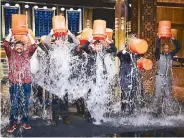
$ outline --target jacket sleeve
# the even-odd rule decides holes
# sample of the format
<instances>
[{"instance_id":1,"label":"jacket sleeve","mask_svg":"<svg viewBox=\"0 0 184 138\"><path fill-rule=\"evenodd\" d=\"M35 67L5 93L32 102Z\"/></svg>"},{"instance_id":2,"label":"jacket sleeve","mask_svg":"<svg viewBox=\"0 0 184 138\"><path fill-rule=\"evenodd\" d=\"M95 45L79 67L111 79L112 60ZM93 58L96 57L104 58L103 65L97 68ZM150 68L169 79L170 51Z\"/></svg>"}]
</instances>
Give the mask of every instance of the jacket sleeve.
<instances>
[{"instance_id":1,"label":"jacket sleeve","mask_svg":"<svg viewBox=\"0 0 184 138\"><path fill-rule=\"evenodd\" d=\"M37 46L38 45L34 44L30 46L29 49L29 55L32 56L37 48Z\"/></svg>"},{"instance_id":2,"label":"jacket sleeve","mask_svg":"<svg viewBox=\"0 0 184 138\"><path fill-rule=\"evenodd\" d=\"M122 50L117 53L117 57L120 59L122 54Z\"/></svg>"},{"instance_id":3,"label":"jacket sleeve","mask_svg":"<svg viewBox=\"0 0 184 138\"><path fill-rule=\"evenodd\" d=\"M71 43L75 46L78 46L80 43L76 36L72 34L70 36L73 41L73 43Z\"/></svg>"},{"instance_id":4,"label":"jacket sleeve","mask_svg":"<svg viewBox=\"0 0 184 138\"><path fill-rule=\"evenodd\" d=\"M51 45L51 41L52 35L50 34L48 34L44 41L44 45L45 45L47 49L50 49Z\"/></svg>"},{"instance_id":5,"label":"jacket sleeve","mask_svg":"<svg viewBox=\"0 0 184 138\"><path fill-rule=\"evenodd\" d=\"M157 39L156 43L156 47L155 56L157 62L160 58L160 49L161 45L160 47L161 41L161 39Z\"/></svg>"},{"instance_id":6,"label":"jacket sleeve","mask_svg":"<svg viewBox=\"0 0 184 138\"><path fill-rule=\"evenodd\" d=\"M48 53L48 49L41 43L38 44L38 45L44 52Z\"/></svg>"},{"instance_id":7,"label":"jacket sleeve","mask_svg":"<svg viewBox=\"0 0 184 138\"><path fill-rule=\"evenodd\" d=\"M175 46L175 48L171 53L172 58L174 55L175 57L175 53L176 55L179 51L181 47L180 46L179 42L175 39L173 40L172 40Z\"/></svg>"},{"instance_id":8,"label":"jacket sleeve","mask_svg":"<svg viewBox=\"0 0 184 138\"><path fill-rule=\"evenodd\" d=\"M82 47L81 49L85 51L86 53L89 49L89 46L90 42L88 40Z\"/></svg>"},{"instance_id":9,"label":"jacket sleeve","mask_svg":"<svg viewBox=\"0 0 184 138\"><path fill-rule=\"evenodd\" d=\"M110 43L109 46L110 44L110 48L108 49L107 50L108 53L117 52L117 48L115 47L114 43Z\"/></svg>"},{"instance_id":10,"label":"jacket sleeve","mask_svg":"<svg viewBox=\"0 0 184 138\"><path fill-rule=\"evenodd\" d=\"M8 58L11 54L12 50L10 46L8 41L5 40L3 44L3 46L7 55Z\"/></svg>"}]
</instances>

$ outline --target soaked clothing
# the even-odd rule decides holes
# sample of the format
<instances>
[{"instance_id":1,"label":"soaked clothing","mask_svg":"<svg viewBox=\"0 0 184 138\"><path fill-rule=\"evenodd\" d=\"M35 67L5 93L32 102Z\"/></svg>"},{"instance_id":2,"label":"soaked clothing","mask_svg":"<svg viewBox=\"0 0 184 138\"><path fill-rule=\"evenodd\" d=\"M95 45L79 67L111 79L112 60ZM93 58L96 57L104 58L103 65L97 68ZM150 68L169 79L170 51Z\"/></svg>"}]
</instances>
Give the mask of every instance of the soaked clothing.
<instances>
[{"instance_id":1,"label":"soaked clothing","mask_svg":"<svg viewBox=\"0 0 184 138\"><path fill-rule=\"evenodd\" d=\"M97 52L92 50L92 49L90 46L89 48L90 42L86 42L82 47L82 51L83 50L88 54L88 58L87 61L88 61L86 67L86 75L95 82L95 81L96 75L95 77L96 71L96 66ZM117 49L112 42L109 47L105 46L103 46L102 50L103 51L99 53L100 58L102 59L103 65L103 70L104 68L103 74L106 74L106 69L104 61L104 58L105 54L110 53L114 53L118 50Z\"/></svg>"},{"instance_id":2,"label":"soaked clothing","mask_svg":"<svg viewBox=\"0 0 184 138\"><path fill-rule=\"evenodd\" d=\"M102 51L98 52L98 53L92 49L93 48L89 46L90 44L90 42L86 42L82 47L82 51L83 49L87 54L87 62L85 70L85 72L87 79L87 83L93 82L95 84L102 85L104 84L98 84L98 82L95 82L100 80L96 78L98 77L102 77L101 79L105 80L106 78L107 71L104 59L106 55L106 54L110 53L112 54L116 52L117 50L113 43L109 44L110 45L109 47L105 46L103 46ZM87 112L88 120L90 123L93 120L90 112L89 111ZM87 98L89 98L93 94L91 89L89 89L87 94ZM98 66L102 66L102 70L100 72L99 76L95 75L97 74ZM101 65L97 65L97 63L99 64Z\"/></svg>"},{"instance_id":3,"label":"soaked clothing","mask_svg":"<svg viewBox=\"0 0 184 138\"><path fill-rule=\"evenodd\" d=\"M53 94L52 97L52 119L57 122L59 119L59 118L60 113L63 120L69 119L68 118L68 95L66 94L63 98L62 100L57 96Z\"/></svg>"},{"instance_id":4,"label":"soaked clothing","mask_svg":"<svg viewBox=\"0 0 184 138\"><path fill-rule=\"evenodd\" d=\"M138 81L137 79L138 75L138 71L136 67L136 62L137 58L136 55L133 54L128 52L123 53L121 50L117 55L120 60L120 84L122 92L121 94L122 104L122 109L125 110L129 109L131 113L133 111L135 104L136 101L135 100L138 88Z\"/></svg>"},{"instance_id":5,"label":"soaked clothing","mask_svg":"<svg viewBox=\"0 0 184 138\"><path fill-rule=\"evenodd\" d=\"M33 82L32 86L35 98L37 98L39 100L40 104L49 104L50 101L49 96L50 98L49 93L49 92L45 90L45 97L43 97L43 90L42 86L46 86L47 82L47 81L46 77L43 77L44 74L44 76L48 76L49 59L48 48L46 47L41 43L37 45L39 46L39 47L36 52L37 52L37 58L39 62L39 68L40 70L35 74L34 74L33 78ZM36 102L35 104L37 104ZM43 99L44 98L46 99Z\"/></svg>"},{"instance_id":6,"label":"soaked clothing","mask_svg":"<svg viewBox=\"0 0 184 138\"><path fill-rule=\"evenodd\" d=\"M11 127L14 123L18 123L18 110L20 105L21 109L22 119L21 118L22 123L27 123L28 119L28 104L30 96L31 90L31 80L30 61L31 57L35 51L37 47L36 44L33 45L28 48L28 50L24 51L22 52L24 53L19 54L13 49L10 47L9 42L5 41L4 42L4 47L8 58L9 66L9 73L10 89L9 87L11 105L10 116L10 125Z\"/></svg>"},{"instance_id":7,"label":"soaked clothing","mask_svg":"<svg viewBox=\"0 0 184 138\"><path fill-rule=\"evenodd\" d=\"M66 93L64 97L61 100L57 95L53 94L52 95L52 118L56 123L59 119L59 114L62 113L62 119L64 120L68 118L68 94ZM50 50L48 51L53 51L55 47L57 47L59 46L55 43L51 44L51 40L52 36L53 35L49 34L44 41L44 45ZM77 38L74 35L70 36L72 38L67 40L66 44L70 44L71 47L75 47L79 45L79 42ZM49 75L51 73L50 69L49 71ZM56 78L57 80L57 75ZM66 37L68 37L67 35Z\"/></svg>"},{"instance_id":8,"label":"soaked clothing","mask_svg":"<svg viewBox=\"0 0 184 138\"><path fill-rule=\"evenodd\" d=\"M31 76L30 65L30 61L31 57L35 51L37 47L36 44L33 45L29 47L29 49L25 51L21 54L19 54L13 49L9 46L9 42L6 41L5 40L3 45L5 49L8 58L9 68L9 81L15 84L23 83L21 84L27 83L31 83Z\"/></svg>"},{"instance_id":9,"label":"soaked clothing","mask_svg":"<svg viewBox=\"0 0 184 138\"><path fill-rule=\"evenodd\" d=\"M167 54L161 53L160 55L160 49L161 45L160 47L161 40L159 38L156 43L156 52L155 54L157 62L158 67L157 71L156 80L156 97L157 97L161 96L161 92L164 87L165 91L165 95L169 97L171 94L171 74L172 64L172 60L176 53L178 53L178 52L180 48L180 46L177 40L173 40L173 42L176 48L171 52Z\"/></svg>"},{"instance_id":10,"label":"soaked clothing","mask_svg":"<svg viewBox=\"0 0 184 138\"><path fill-rule=\"evenodd\" d=\"M161 53L160 52L160 47L161 49L160 43L161 45L161 41L159 38L156 43L156 51L155 55L158 67L157 70L155 85L156 89L155 93L155 97L153 103L153 111L157 113L158 116L160 114L162 110L166 110L164 112L166 113L168 110L170 113L168 114L172 114L171 113L169 110L170 107L171 109L171 106L170 105L168 109L167 107L162 107L164 101L165 104L171 104L169 105L175 104L175 101L172 100L171 94L172 90L171 79L171 74L172 64L173 56L175 56L175 54L179 52L180 46L177 40L172 40L176 48L171 52L167 54ZM164 94L162 93L163 89L165 93L165 96L164 100L163 100L163 96Z\"/></svg>"},{"instance_id":11,"label":"soaked clothing","mask_svg":"<svg viewBox=\"0 0 184 138\"><path fill-rule=\"evenodd\" d=\"M21 113L22 115L21 122L23 123L27 123L28 119L28 105L29 99L31 92L31 83L25 84L27 83L21 84L23 85L15 84L10 83L10 99L11 103L10 118L10 126L12 126L15 122L17 125L18 117L18 110L20 105L21 109Z\"/></svg>"}]
</instances>

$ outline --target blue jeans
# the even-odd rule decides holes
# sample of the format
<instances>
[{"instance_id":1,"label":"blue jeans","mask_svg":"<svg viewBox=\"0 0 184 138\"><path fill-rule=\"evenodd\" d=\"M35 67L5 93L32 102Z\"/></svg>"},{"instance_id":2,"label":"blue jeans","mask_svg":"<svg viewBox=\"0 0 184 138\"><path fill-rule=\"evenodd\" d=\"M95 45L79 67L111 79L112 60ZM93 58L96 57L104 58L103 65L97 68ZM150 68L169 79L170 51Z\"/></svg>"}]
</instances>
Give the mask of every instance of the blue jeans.
<instances>
[{"instance_id":1,"label":"blue jeans","mask_svg":"<svg viewBox=\"0 0 184 138\"><path fill-rule=\"evenodd\" d=\"M31 90L31 83L27 84L20 84L22 85L10 83L10 99L11 103L10 118L10 125L14 125L12 124L17 123L18 119L18 110L20 105L22 118L21 121L23 123L27 123L28 119L28 106Z\"/></svg>"}]
</instances>

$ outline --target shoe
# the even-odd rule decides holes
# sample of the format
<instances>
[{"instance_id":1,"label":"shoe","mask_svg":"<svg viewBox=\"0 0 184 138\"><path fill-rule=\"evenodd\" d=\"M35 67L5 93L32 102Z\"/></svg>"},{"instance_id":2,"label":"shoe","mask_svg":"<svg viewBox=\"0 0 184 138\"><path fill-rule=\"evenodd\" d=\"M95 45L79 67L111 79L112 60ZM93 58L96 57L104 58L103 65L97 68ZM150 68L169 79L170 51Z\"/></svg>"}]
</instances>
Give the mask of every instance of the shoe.
<instances>
[{"instance_id":1,"label":"shoe","mask_svg":"<svg viewBox=\"0 0 184 138\"><path fill-rule=\"evenodd\" d=\"M17 125L18 124L15 124L11 126L10 127L7 132L10 133L14 132L15 129L16 131Z\"/></svg>"},{"instance_id":2,"label":"shoe","mask_svg":"<svg viewBox=\"0 0 184 138\"><path fill-rule=\"evenodd\" d=\"M24 129L28 130L32 128L31 127L29 124L23 123L21 125Z\"/></svg>"},{"instance_id":3,"label":"shoe","mask_svg":"<svg viewBox=\"0 0 184 138\"><path fill-rule=\"evenodd\" d=\"M71 120L69 119L65 119L63 120L64 124L69 125L71 124Z\"/></svg>"}]
</instances>

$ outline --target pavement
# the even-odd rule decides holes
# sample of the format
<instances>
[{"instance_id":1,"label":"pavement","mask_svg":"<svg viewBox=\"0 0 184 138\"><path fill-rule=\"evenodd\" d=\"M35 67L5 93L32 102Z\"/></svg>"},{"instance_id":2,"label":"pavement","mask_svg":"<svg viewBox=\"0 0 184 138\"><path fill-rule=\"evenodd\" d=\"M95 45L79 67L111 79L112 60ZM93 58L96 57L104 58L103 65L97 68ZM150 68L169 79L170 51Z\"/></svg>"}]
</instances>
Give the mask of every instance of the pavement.
<instances>
[{"instance_id":1,"label":"pavement","mask_svg":"<svg viewBox=\"0 0 184 138\"><path fill-rule=\"evenodd\" d=\"M129 136L133 137L138 136L142 136L167 137L175 137L184 136L184 125L176 127L166 126L157 126L153 127L149 126L135 126L127 125L116 127L111 125L107 123L104 123L100 125L96 125L88 122L84 117L80 116L76 113L69 114L73 124L69 125L65 125L61 119L56 127L54 127L50 124L50 120L45 120L41 118L30 118L29 123L31 124L32 128L31 130L26 130L19 126L12 134L7 133L7 130L8 126L4 128L1 130L2 136L3 137L108 137L114 137L119 136L123 137L124 136L129 137Z\"/></svg>"}]
</instances>

